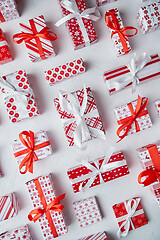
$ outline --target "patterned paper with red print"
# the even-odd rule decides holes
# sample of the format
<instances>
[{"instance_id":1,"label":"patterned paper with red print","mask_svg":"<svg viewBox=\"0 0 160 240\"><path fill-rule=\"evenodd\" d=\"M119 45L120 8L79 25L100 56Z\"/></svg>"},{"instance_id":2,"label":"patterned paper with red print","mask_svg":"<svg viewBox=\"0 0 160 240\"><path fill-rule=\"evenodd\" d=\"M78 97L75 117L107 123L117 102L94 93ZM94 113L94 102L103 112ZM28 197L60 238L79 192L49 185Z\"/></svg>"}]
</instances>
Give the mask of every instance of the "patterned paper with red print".
<instances>
[{"instance_id":1,"label":"patterned paper with red print","mask_svg":"<svg viewBox=\"0 0 160 240\"><path fill-rule=\"evenodd\" d=\"M160 116L160 100L156 100L158 101L155 101L155 104L158 115Z\"/></svg>"},{"instance_id":2,"label":"patterned paper with red print","mask_svg":"<svg viewBox=\"0 0 160 240\"><path fill-rule=\"evenodd\" d=\"M107 237L105 232L98 232L100 233L93 234L87 237L85 237L78 240L107 240Z\"/></svg>"},{"instance_id":3,"label":"patterned paper with red print","mask_svg":"<svg viewBox=\"0 0 160 240\"><path fill-rule=\"evenodd\" d=\"M100 6L106 3L111 3L116 1L118 0L97 0L97 5Z\"/></svg>"},{"instance_id":4,"label":"patterned paper with red print","mask_svg":"<svg viewBox=\"0 0 160 240\"><path fill-rule=\"evenodd\" d=\"M18 18L19 16L19 14L17 10L15 0L1 0L0 3L0 22L3 22Z\"/></svg>"},{"instance_id":5,"label":"patterned paper with red print","mask_svg":"<svg viewBox=\"0 0 160 240\"><path fill-rule=\"evenodd\" d=\"M2 233L0 236L0 240L12 240L10 239L19 240L32 240L32 237L31 236L27 225L23 226L22 226L10 231L5 232L7 233Z\"/></svg>"},{"instance_id":6,"label":"patterned paper with red print","mask_svg":"<svg viewBox=\"0 0 160 240\"><path fill-rule=\"evenodd\" d=\"M8 44L5 39L4 36L4 35L1 29L0 30L0 64L4 64L12 61L12 58L10 54Z\"/></svg>"}]
</instances>

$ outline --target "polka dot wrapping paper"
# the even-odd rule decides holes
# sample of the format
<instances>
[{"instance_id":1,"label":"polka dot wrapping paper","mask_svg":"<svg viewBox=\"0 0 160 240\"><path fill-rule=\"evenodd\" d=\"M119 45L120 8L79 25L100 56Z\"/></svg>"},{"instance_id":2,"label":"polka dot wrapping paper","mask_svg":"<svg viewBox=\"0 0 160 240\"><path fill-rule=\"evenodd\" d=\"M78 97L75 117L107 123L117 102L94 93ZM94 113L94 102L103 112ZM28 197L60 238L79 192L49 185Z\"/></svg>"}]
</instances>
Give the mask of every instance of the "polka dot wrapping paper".
<instances>
[{"instance_id":1,"label":"polka dot wrapping paper","mask_svg":"<svg viewBox=\"0 0 160 240\"><path fill-rule=\"evenodd\" d=\"M98 232L100 233L93 234L87 237L85 237L78 240L107 240L107 237L105 232Z\"/></svg>"},{"instance_id":2,"label":"polka dot wrapping paper","mask_svg":"<svg viewBox=\"0 0 160 240\"><path fill-rule=\"evenodd\" d=\"M158 114L160 117L160 99L155 101L155 106Z\"/></svg>"},{"instance_id":3,"label":"polka dot wrapping paper","mask_svg":"<svg viewBox=\"0 0 160 240\"><path fill-rule=\"evenodd\" d=\"M97 5L100 6L106 3L111 3L116 1L118 0L97 0Z\"/></svg>"},{"instance_id":4,"label":"polka dot wrapping paper","mask_svg":"<svg viewBox=\"0 0 160 240\"><path fill-rule=\"evenodd\" d=\"M16 5L15 0L1 0L0 3L0 22L3 22L18 18L19 16L19 15Z\"/></svg>"},{"instance_id":5,"label":"polka dot wrapping paper","mask_svg":"<svg viewBox=\"0 0 160 240\"><path fill-rule=\"evenodd\" d=\"M31 236L27 225L23 226L21 226L17 228L13 229L15 230L7 231L6 233L2 233L0 236L0 240L12 240L10 239L14 240L12 239L17 240L32 240L32 237Z\"/></svg>"},{"instance_id":6,"label":"polka dot wrapping paper","mask_svg":"<svg viewBox=\"0 0 160 240\"><path fill-rule=\"evenodd\" d=\"M80 227L85 227L92 224L96 223L102 220L102 218L96 199L96 197L90 197L90 198L73 203L73 205L77 220L78 220Z\"/></svg>"},{"instance_id":7,"label":"polka dot wrapping paper","mask_svg":"<svg viewBox=\"0 0 160 240\"><path fill-rule=\"evenodd\" d=\"M4 37L4 35L1 29L0 30L0 64L4 64L12 61L12 58L10 54L8 44Z\"/></svg>"}]
</instances>

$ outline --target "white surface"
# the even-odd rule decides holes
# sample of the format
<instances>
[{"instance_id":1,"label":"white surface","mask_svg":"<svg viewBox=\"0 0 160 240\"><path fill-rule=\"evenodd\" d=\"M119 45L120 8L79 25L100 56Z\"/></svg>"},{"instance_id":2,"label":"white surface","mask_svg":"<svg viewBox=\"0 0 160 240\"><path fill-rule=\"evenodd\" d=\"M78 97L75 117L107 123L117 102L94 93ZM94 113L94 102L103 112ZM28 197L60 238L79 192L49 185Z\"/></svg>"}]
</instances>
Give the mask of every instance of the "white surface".
<instances>
[{"instance_id":1,"label":"white surface","mask_svg":"<svg viewBox=\"0 0 160 240\"><path fill-rule=\"evenodd\" d=\"M65 206L64 214L68 225L68 234L58 238L61 240L77 240L80 238L103 230L107 232L109 240L114 240L118 239L116 233L118 226L111 207L114 204L136 196L142 197L142 202L149 224L145 226L130 232L126 239L129 240L160 240L160 234L159 226L160 218L160 209L154 201L150 190L141 186L137 182L137 176L142 170L136 151L137 148L156 141L160 138L160 118L158 118L154 105L154 101L160 97L160 82L157 80L147 82L137 87L137 92L131 95L131 87L111 96L109 96L103 80L103 72L129 62L135 51L140 54L144 51L150 54L159 53L159 45L160 33L159 31L143 36L140 31L138 35L130 39L133 52L126 56L116 57L112 41L104 20L104 15L105 11L113 7L118 7L122 15L125 27L131 25L139 28L136 20L136 16L139 8L142 4L140 0L120 0L113 4L107 4L99 8L102 14L102 19L94 25L98 36L98 42L90 47L74 51L67 29L63 26L56 28L53 24L61 18L61 12L57 0L18 0L18 6L21 11L21 18L1 24L2 29L6 33L7 39L11 47L14 61L0 67L0 73L5 75L20 69L25 69L35 94L41 115L33 119L29 119L15 124L10 123L1 96L0 113L0 166L5 176L0 181L0 195L4 195L11 192L16 192L21 209L18 215L14 218L0 223L0 233L28 223L32 235L34 240L43 240L38 223L30 223L27 217L28 213L33 209L27 190L25 186L25 182L40 175L44 175L49 173L53 173L53 178L58 196L66 191L67 195L63 202ZM128 137L116 145L116 149L124 152L131 173L129 175L91 189L87 192L74 194L71 186L66 174L67 169L76 165L82 159L92 159L103 156L111 144L117 140L116 134L117 124L113 109L115 107L126 103L137 98L138 93L139 95L149 97L149 101L148 108L153 122L153 126L150 130L146 130ZM88 142L88 148L84 151L68 146L58 114L53 103L53 99L58 96L58 90L63 89L71 92L78 89L82 89L84 84L91 87L105 128L108 132L106 141L99 140L95 140ZM32 63L29 59L24 44L16 45L12 42L11 38L13 34L20 32L20 28L18 23L39 15L44 14L48 26L58 34L58 40L52 43L58 56L36 63ZM28 173L24 176L18 173L18 167L10 147L10 142L18 137L19 132L30 129L34 131L47 130L54 149L54 154L50 157L34 164L34 175ZM54 67L80 57L84 58L87 68L87 72L74 78L65 81L52 87L47 84L43 74L44 70ZM76 219L72 205L73 202L96 195L97 197L101 211L103 215L103 220L96 224L81 229ZM94 6L94 0L86 0L89 6Z\"/></svg>"}]
</instances>

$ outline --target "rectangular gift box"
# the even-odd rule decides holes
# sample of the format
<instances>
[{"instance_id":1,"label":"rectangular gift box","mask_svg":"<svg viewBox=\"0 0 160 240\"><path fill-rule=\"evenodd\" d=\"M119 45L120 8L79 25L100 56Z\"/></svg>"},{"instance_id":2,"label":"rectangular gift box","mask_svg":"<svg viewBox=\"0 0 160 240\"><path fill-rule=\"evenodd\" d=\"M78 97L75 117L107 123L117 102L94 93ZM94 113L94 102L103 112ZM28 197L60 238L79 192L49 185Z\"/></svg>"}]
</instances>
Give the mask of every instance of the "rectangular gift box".
<instances>
[{"instance_id":1,"label":"rectangular gift box","mask_svg":"<svg viewBox=\"0 0 160 240\"><path fill-rule=\"evenodd\" d=\"M99 209L96 199L96 197L89 197L91 198L86 199L73 203L73 207L76 215L76 217L80 225L80 227L85 227L92 224L96 223L102 220L102 216Z\"/></svg>"},{"instance_id":2,"label":"rectangular gift box","mask_svg":"<svg viewBox=\"0 0 160 240\"><path fill-rule=\"evenodd\" d=\"M0 22L3 22L18 18L19 16L19 15L16 5L15 0L1 0L0 3Z\"/></svg>"},{"instance_id":3,"label":"rectangular gift box","mask_svg":"<svg viewBox=\"0 0 160 240\"><path fill-rule=\"evenodd\" d=\"M100 233L93 234L87 237L85 237L78 240L107 240L107 236L105 232L98 232Z\"/></svg>"},{"instance_id":4,"label":"rectangular gift box","mask_svg":"<svg viewBox=\"0 0 160 240\"><path fill-rule=\"evenodd\" d=\"M84 113L81 119L85 122L84 123L89 130L89 136L85 137L81 139L81 143L85 142L94 138L100 137L104 136L104 131L101 119L99 115L95 100L92 93L91 89L89 87L78 91L71 93L73 99L73 96L75 101L73 104L74 105L76 101L77 107L78 109L82 107L83 108L84 107L83 111ZM55 101L54 102L57 110L60 116L60 118L63 124L65 134L69 143L69 146L78 145L74 142L77 141L75 134L76 133L78 132L79 128L77 128L78 124L76 118L79 118L77 117L75 118L74 114L71 114L65 110L64 111L64 106L62 106L62 102L59 97L53 100ZM69 94L64 94L62 98L66 101L65 105L69 103L69 108L71 107ZM75 115L77 115L77 112L75 112ZM74 111L74 107L72 112L73 113ZM84 104L86 104L86 108L85 106Z\"/></svg>"},{"instance_id":5,"label":"rectangular gift box","mask_svg":"<svg viewBox=\"0 0 160 240\"><path fill-rule=\"evenodd\" d=\"M73 44L75 50L86 46L87 44L85 41L85 36L88 35L88 39L90 44L97 42L97 38L95 30L91 20L86 18L85 19L81 19L73 18L72 19L67 21L66 24L67 27L71 37ZM72 0L74 1L78 11L79 12L81 13L87 9L86 5L84 0ZM71 14L71 12L65 9L61 4L62 0L59 0L59 1L63 16L64 17L70 14ZM81 24L83 24L84 25L84 29L82 29Z\"/></svg>"},{"instance_id":6,"label":"rectangular gift box","mask_svg":"<svg viewBox=\"0 0 160 240\"><path fill-rule=\"evenodd\" d=\"M124 65L108 71L107 70L104 74L104 79L110 94L114 93L120 90L130 86L132 85L132 75L127 65ZM136 76L138 77L140 83L144 82L147 80L151 80L158 79L160 75L160 59L158 54L150 55L151 59L144 67L144 68L137 72ZM120 89L116 89L120 86L117 86L117 83L122 83L123 85L124 86ZM123 84L125 81L126 80L130 78L131 79L130 83L124 84Z\"/></svg>"},{"instance_id":7,"label":"rectangular gift box","mask_svg":"<svg viewBox=\"0 0 160 240\"><path fill-rule=\"evenodd\" d=\"M0 77L0 88L9 117L10 121L14 123L22 120L26 118L31 118L38 115L39 114L33 93L33 92L29 84L28 79L24 70L20 70L13 73Z\"/></svg>"},{"instance_id":8,"label":"rectangular gift box","mask_svg":"<svg viewBox=\"0 0 160 240\"><path fill-rule=\"evenodd\" d=\"M14 193L11 193L5 196L0 197L0 221L1 221L14 217L18 214L19 210L18 203L16 197Z\"/></svg>"},{"instance_id":9,"label":"rectangular gift box","mask_svg":"<svg viewBox=\"0 0 160 240\"><path fill-rule=\"evenodd\" d=\"M39 177L30 181L26 183L27 188L34 208L39 209L39 208L43 209L44 207L44 200L47 207L56 197L55 193L55 189L53 185L53 181L51 175L51 174L48 175ZM67 230L62 213L57 211L49 211L49 215L45 212L38 220L39 223L42 231L43 237L46 240L61 236L62 235L67 233Z\"/></svg>"},{"instance_id":10,"label":"rectangular gift box","mask_svg":"<svg viewBox=\"0 0 160 240\"><path fill-rule=\"evenodd\" d=\"M100 170L101 172L101 178L102 176L104 182L107 182L126 175L129 174L129 169L128 169L126 161L122 152L113 153L108 162L106 161L105 160L105 156L94 161L86 162L87 164L86 166L82 164L68 170L67 174L72 185L74 193L79 192L80 192L80 188L84 186L85 187L88 182L89 182L93 175L94 169L96 173L96 171ZM88 188L90 188L98 185L102 183L100 180L100 174L97 172L92 182ZM105 164L104 165L104 160L105 162ZM108 165L108 170L107 168Z\"/></svg>"},{"instance_id":11,"label":"rectangular gift box","mask_svg":"<svg viewBox=\"0 0 160 240\"><path fill-rule=\"evenodd\" d=\"M2 29L0 29L0 63L1 65L12 61L12 58L10 54L8 44L4 37L4 35L2 31Z\"/></svg>"},{"instance_id":12,"label":"rectangular gift box","mask_svg":"<svg viewBox=\"0 0 160 240\"><path fill-rule=\"evenodd\" d=\"M155 101L155 106L158 114L160 117L160 99Z\"/></svg>"},{"instance_id":13,"label":"rectangular gift box","mask_svg":"<svg viewBox=\"0 0 160 240\"><path fill-rule=\"evenodd\" d=\"M111 3L116 1L118 0L97 0L97 5L100 6L106 3Z\"/></svg>"},{"instance_id":14,"label":"rectangular gift box","mask_svg":"<svg viewBox=\"0 0 160 240\"><path fill-rule=\"evenodd\" d=\"M61 65L57 67L55 67L49 70L44 72L45 76L46 79L49 84L52 85L56 83L60 82L64 80L77 75L81 73L85 72L85 68L83 62L84 61L80 58L78 59L65 64Z\"/></svg>"},{"instance_id":15,"label":"rectangular gift box","mask_svg":"<svg viewBox=\"0 0 160 240\"><path fill-rule=\"evenodd\" d=\"M31 236L27 225L23 225L25 226L21 226L10 231L8 231L4 233L0 234L0 240L12 240L10 239L14 240L12 239L17 240L32 240L32 237Z\"/></svg>"}]
</instances>

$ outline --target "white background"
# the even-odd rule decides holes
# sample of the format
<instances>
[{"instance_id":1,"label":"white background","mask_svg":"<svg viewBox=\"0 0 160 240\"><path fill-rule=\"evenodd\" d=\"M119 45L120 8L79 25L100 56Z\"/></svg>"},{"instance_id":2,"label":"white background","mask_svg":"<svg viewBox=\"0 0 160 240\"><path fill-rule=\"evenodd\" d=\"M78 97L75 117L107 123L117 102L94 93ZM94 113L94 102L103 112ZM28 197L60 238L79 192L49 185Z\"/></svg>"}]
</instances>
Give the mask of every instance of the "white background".
<instances>
[{"instance_id":1,"label":"white background","mask_svg":"<svg viewBox=\"0 0 160 240\"><path fill-rule=\"evenodd\" d=\"M4 221L0 223L0 233L17 227L28 222L33 240L39 240L43 239L38 222L34 224L29 222L27 216L32 209L32 204L25 186L25 182L38 176L53 173L53 181L59 195L65 192L67 195L63 203L65 207L64 213L67 224L69 225L67 234L59 238L59 240L77 240L82 237L101 231L106 231L109 240L114 240L118 239L116 234L118 227L112 208L112 205L136 196L142 198L142 205L146 214L149 224L130 232L126 239L129 240L160 240L160 209L154 201L151 193L148 188L144 188L137 183L137 177L142 169L137 154L136 149L149 143L153 143L159 139L160 131L160 118L158 118L154 104L154 101L160 98L160 84L159 80L152 80L138 86L136 93L131 94L131 88L122 91L110 96L104 83L103 76L104 71L129 63L135 52L139 54L145 51L149 54L159 53L160 31L144 35L139 31L137 36L130 39L130 43L133 49L132 53L117 58L109 32L104 20L105 11L115 7L119 8L125 26L134 26L139 29L136 18L139 7L143 4L140 0L118 0L118 2L111 4L106 4L99 8L102 15L101 20L94 24L98 38L98 42L89 47L74 51L70 37L65 26L55 28L54 23L61 18L61 12L57 0L18 0L18 7L21 14L21 18L1 24L2 30L6 33L6 37L9 43L14 61L0 67L0 74L8 74L20 69L25 69L32 87L34 91L39 109L41 114L37 117L14 124L9 122L7 113L1 97L0 102L0 167L5 175L0 181L0 195L4 195L15 191L21 209L18 215L14 218ZM67 169L78 164L80 160L89 158L91 160L103 156L109 148L110 144L114 144L117 139L116 134L117 124L113 109L117 106L124 104L137 98L138 94L149 98L148 109L154 126L149 130L142 131L126 138L116 146L116 151L121 150L124 152L131 174L91 189L87 192L74 194L70 183L66 174ZM68 143L65 137L61 123L53 102L53 99L58 96L59 89L63 89L70 92L83 88L84 84L91 87L107 134L107 141L95 140L88 142L86 151L80 150L75 147L68 147ZM19 22L24 22L29 19L42 14L44 15L48 26L58 35L58 40L53 43L57 56L37 63L32 63L29 59L24 44L17 45L12 42L12 35L16 33L20 32ZM24 177L18 171L18 167L10 147L10 142L17 138L21 131L30 129L35 132L41 130L47 130L54 151L53 155L34 164L34 174L27 173ZM57 66L80 57L83 58L87 68L86 73L80 75L56 85L50 87L47 83L44 77L44 70ZM97 224L91 225L85 228L80 228L75 216L72 203L76 201L96 195L103 216L103 220ZM85 0L89 8L95 4L94 0Z\"/></svg>"}]
</instances>

